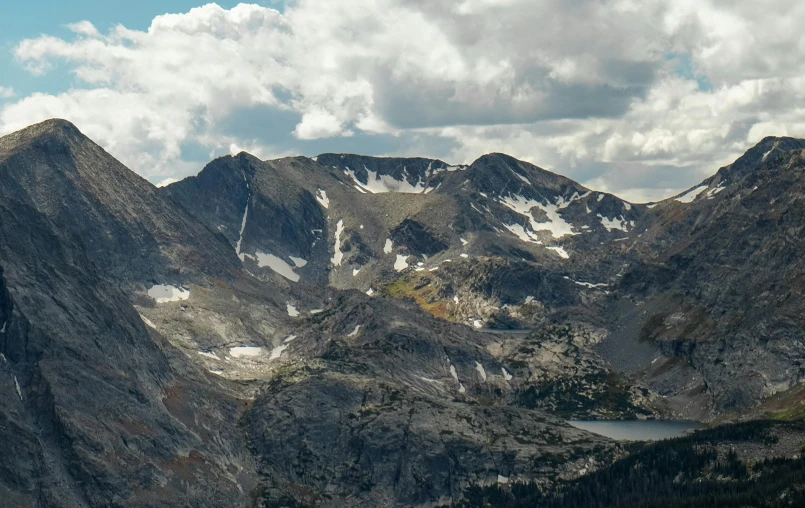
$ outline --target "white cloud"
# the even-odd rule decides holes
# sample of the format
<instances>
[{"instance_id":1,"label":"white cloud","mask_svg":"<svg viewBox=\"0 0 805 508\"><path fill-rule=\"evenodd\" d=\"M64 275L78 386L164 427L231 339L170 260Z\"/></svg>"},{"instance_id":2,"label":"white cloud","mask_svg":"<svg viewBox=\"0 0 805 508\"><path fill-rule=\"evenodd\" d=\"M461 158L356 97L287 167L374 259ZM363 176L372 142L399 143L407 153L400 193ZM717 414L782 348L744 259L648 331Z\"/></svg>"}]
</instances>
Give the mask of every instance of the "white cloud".
<instances>
[{"instance_id":1,"label":"white cloud","mask_svg":"<svg viewBox=\"0 0 805 508\"><path fill-rule=\"evenodd\" d=\"M243 148L262 158L305 150L333 137L330 147L349 142L354 151L371 151L381 140L391 153L415 149L454 162L470 162L484 152L502 151L612 192L655 200L659 193L690 187L767 134L805 135L805 86L805 36L794 20L805 17L805 6L781 0L767 2L698 0L613 0L609 2L568 2L564 0L463 0L459 2L427 2L423 0L297 0L283 12L245 3L228 10L211 3L184 13L158 16L146 32L118 26L104 35L86 20L68 25L75 37L64 39L48 36L23 41L14 49L17 60L32 72L45 73L57 65L68 65L83 86L56 95L34 94L0 105L0 133L49 117L66 117L139 173L157 182L199 170L185 153L189 144L218 155Z\"/></svg>"},{"instance_id":2,"label":"white cloud","mask_svg":"<svg viewBox=\"0 0 805 508\"><path fill-rule=\"evenodd\" d=\"M0 86L0 99L9 99L15 97L16 93L13 88Z\"/></svg>"}]
</instances>

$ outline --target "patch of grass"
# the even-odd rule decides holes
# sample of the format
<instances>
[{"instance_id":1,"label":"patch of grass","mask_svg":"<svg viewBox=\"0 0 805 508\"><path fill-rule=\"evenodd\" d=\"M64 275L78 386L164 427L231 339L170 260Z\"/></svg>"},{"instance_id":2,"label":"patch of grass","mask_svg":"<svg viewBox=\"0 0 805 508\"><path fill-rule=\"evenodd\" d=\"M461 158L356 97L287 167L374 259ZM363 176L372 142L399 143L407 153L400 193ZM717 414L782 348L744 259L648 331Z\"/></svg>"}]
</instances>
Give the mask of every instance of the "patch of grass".
<instances>
[{"instance_id":1,"label":"patch of grass","mask_svg":"<svg viewBox=\"0 0 805 508\"><path fill-rule=\"evenodd\" d=\"M400 299L411 299L424 310L435 317L445 319L449 319L447 302L439 297L437 289L431 280L418 278L411 280L404 277L394 281L384 287L385 293L389 296Z\"/></svg>"}]
</instances>

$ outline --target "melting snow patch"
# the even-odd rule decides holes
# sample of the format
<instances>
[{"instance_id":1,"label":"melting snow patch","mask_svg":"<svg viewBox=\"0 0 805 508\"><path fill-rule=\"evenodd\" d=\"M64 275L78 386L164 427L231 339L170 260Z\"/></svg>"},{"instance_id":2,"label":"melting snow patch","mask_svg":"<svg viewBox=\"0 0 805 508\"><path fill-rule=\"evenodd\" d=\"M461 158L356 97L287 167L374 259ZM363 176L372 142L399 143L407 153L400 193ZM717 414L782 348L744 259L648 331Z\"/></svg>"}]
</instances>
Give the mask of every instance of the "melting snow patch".
<instances>
[{"instance_id":1,"label":"melting snow patch","mask_svg":"<svg viewBox=\"0 0 805 508\"><path fill-rule=\"evenodd\" d=\"M411 184L405 179L399 181L389 175L380 175L376 172L370 170L364 166L364 168L367 172L367 184L361 183L353 170L347 169L346 174L350 176L359 187L365 191L372 193L386 193L390 192L407 193L422 193L425 189L420 177L415 186Z\"/></svg>"},{"instance_id":2,"label":"melting snow patch","mask_svg":"<svg viewBox=\"0 0 805 508\"><path fill-rule=\"evenodd\" d=\"M460 257L464 258L468 258L469 256L469 255L465 253L461 253L463 254L460 254Z\"/></svg>"},{"instance_id":3,"label":"melting snow patch","mask_svg":"<svg viewBox=\"0 0 805 508\"><path fill-rule=\"evenodd\" d=\"M316 200L326 209L330 208L329 207L329 200L326 194L326 191L319 189L316 195Z\"/></svg>"},{"instance_id":4,"label":"melting snow patch","mask_svg":"<svg viewBox=\"0 0 805 508\"><path fill-rule=\"evenodd\" d=\"M222 376L224 372L222 371L224 370L209 370L210 373L218 376Z\"/></svg>"},{"instance_id":5,"label":"melting snow patch","mask_svg":"<svg viewBox=\"0 0 805 508\"><path fill-rule=\"evenodd\" d=\"M247 202L244 213L242 217L241 229L240 230L238 242L236 244L236 253L243 262L244 258L241 252L242 242L247 220L249 208L248 200L247 198Z\"/></svg>"},{"instance_id":6,"label":"melting snow patch","mask_svg":"<svg viewBox=\"0 0 805 508\"><path fill-rule=\"evenodd\" d=\"M479 319L475 319L474 321L473 319L473 326L476 328L482 328L484 325L483 321Z\"/></svg>"},{"instance_id":7,"label":"melting snow patch","mask_svg":"<svg viewBox=\"0 0 805 508\"><path fill-rule=\"evenodd\" d=\"M366 293L368 296L372 296L375 292L372 288L369 288L366 292Z\"/></svg>"},{"instance_id":8,"label":"melting snow patch","mask_svg":"<svg viewBox=\"0 0 805 508\"><path fill-rule=\"evenodd\" d=\"M527 296L524 303L526 305L534 301L534 297L532 296Z\"/></svg>"},{"instance_id":9,"label":"melting snow patch","mask_svg":"<svg viewBox=\"0 0 805 508\"><path fill-rule=\"evenodd\" d=\"M385 254L390 254L392 251L393 247L393 243L391 239L386 239L385 244L383 250Z\"/></svg>"},{"instance_id":10,"label":"melting snow patch","mask_svg":"<svg viewBox=\"0 0 805 508\"><path fill-rule=\"evenodd\" d=\"M296 339L298 337L295 335L290 335L282 342L287 343L289 343Z\"/></svg>"},{"instance_id":11,"label":"melting snow patch","mask_svg":"<svg viewBox=\"0 0 805 508\"><path fill-rule=\"evenodd\" d=\"M289 256L289 258L294 264L297 268L301 268L307 265L308 262L304 259L299 257Z\"/></svg>"},{"instance_id":12,"label":"melting snow patch","mask_svg":"<svg viewBox=\"0 0 805 508\"><path fill-rule=\"evenodd\" d=\"M606 229L609 233L614 229L616 229L624 232L628 232L630 227L634 226L633 222L626 221L623 217L616 217L615 219L611 219L604 217L600 214L597 214L598 218L600 219L601 223Z\"/></svg>"},{"instance_id":13,"label":"melting snow patch","mask_svg":"<svg viewBox=\"0 0 805 508\"><path fill-rule=\"evenodd\" d=\"M360 331L361 325L356 325L356 326L352 332L347 335L347 337L354 337L358 335L359 331Z\"/></svg>"},{"instance_id":14,"label":"melting snow patch","mask_svg":"<svg viewBox=\"0 0 805 508\"><path fill-rule=\"evenodd\" d=\"M331 260L332 264L336 266L340 266L342 262L344 256L341 250L341 236L344 230L344 225L343 220L338 220L335 236L334 250L334 254Z\"/></svg>"},{"instance_id":15,"label":"melting snow patch","mask_svg":"<svg viewBox=\"0 0 805 508\"><path fill-rule=\"evenodd\" d=\"M606 194L599 194L597 198L597 201L600 202L604 199L605 195Z\"/></svg>"},{"instance_id":16,"label":"melting snow patch","mask_svg":"<svg viewBox=\"0 0 805 508\"><path fill-rule=\"evenodd\" d=\"M262 352L262 347L241 346L230 348L230 356L235 358L246 357L254 357L259 356Z\"/></svg>"},{"instance_id":17,"label":"melting snow patch","mask_svg":"<svg viewBox=\"0 0 805 508\"><path fill-rule=\"evenodd\" d=\"M163 303L180 301L189 299L190 294L190 290L178 287L167 285L154 285L146 293L158 303Z\"/></svg>"},{"instance_id":18,"label":"melting snow patch","mask_svg":"<svg viewBox=\"0 0 805 508\"><path fill-rule=\"evenodd\" d=\"M427 270L430 272L434 272L438 270L439 269L438 265L437 267L433 267Z\"/></svg>"},{"instance_id":19,"label":"melting snow patch","mask_svg":"<svg viewBox=\"0 0 805 508\"><path fill-rule=\"evenodd\" d=\"M290 303L286 303L286 308L287 312L290 317L298 317L299 313L296 307Z\"/></svg>"},{"instance_id":20,"label":"melting snow patch","mask_svg":"<svg viewBox=\"0 0 805 508\"><path fill-rule=\"evenodd\" d=\"M362 268L356 268L358 269L353 269L352 276L353 274L353 278L354 277L358 275L361 269Z\"/></svg>"},{"instance_id":21,"label":"melting snow patch","mask_svg":"<svg viewBox=\"0 0 805 508\"><path fill-rule=\"evenodd\" d=\"M488 380L487 379L487 375L483 366L481 363L476 361L475 363L476 365L476 369L484 381Z\"/></svg>"},{"instance_id":22,"label":"melting snow patch","mask_svg":"<svg viewBox=\"0 0 805 508\"><path fill-rule=\"evenodd\" d=\"M220 358L214 353L210 351L198 351L198 354L212 359L220 361Z\"/></svg>"},{"instance_id":23,"label":"melting snow patch","mask_svg":"<svg viewBox=\"0 0 805 508\"><path fill-rule=\"evenodd\" d=\"M270 355L269 360L269 361L272 360L280 358L284 350L286 350L289 346L288 344L284 344L273 348L273 349Z\"/></svg>"},{"instance_id":24,"label":"melting snow patch","mask_svg":"<svg viewBox=\"0 0 805 508\"><path fill-rule=\"evenodd\" d=\"M312 309L311 311L310 309L310 314L314 315L317 314L318 314L324 311L324 309Z\"/></svg>"},{"instance_id":25,"label":"melting snow patch","mask_svg":"<svg viewBox=\"0 0 805 508\"><path fill-rule=\"evenodd\" d=\"M394 264L394 268L398 273L408 268L408 262L407 264L408 255L398 255Z\"/></svg>"},{"instance_id":26,"label":"melting snow patch","mask_svg":"<svg viewBox=\"0 0 805 508\"><path fill-rule=\"evenodd\" d=\"M526 230L522 225L516 223L510 225L504 224L504 227L514 234L523 241L527 242L531 242L535 243L540 244L542 243L536 235L530 231Z\"/></svg>"},{"instance_id":27,"label":"melting snow patch","mask_svg":"<svg viewBox=\"0 0 805 508\"><path fill-rule=\"evenodd\" d=\"M450 367L450 371L451 375L459 385L459 393L465 393L465 388L463 385L459 380L455 366L454 367L451 363Z\"/></svg>"},{"instance_id":28,"label":"melting snow patch","mask_svg":"<svg viewBox=\"0 0 805 508\"><path fill-rule=\"evenodd\" d=\"M561 258L565 259L569 259L569 255L562 247L556 246L551 246L546 249L556 252Z\"/></svg>"},{"instance_id":29,"label":"melting snow patch","mask_svg":"<svg viewBox=\"0 0 805 508\"><path fill-rule=\"evenodd\" d=\"M604 283L592 283L579 281L572 279L569 277L565 276L564 278L578 285L589 288L593 288L608 287L608 284Z\"/></svg>"},{"instance_id":30,"label":"melting snow patch","mask_svg":"<svg viewBox=\"0 0 805 508\"><path fill-rule=\"evenodd\" d=\"M255 255L259 267L267 267L289 280L295 282L299 282L300 276L294 272L293 267L279 257L269 254L258 252Z\"/></svg>"},{"instance_id":31,"label":"melting snow patch","mask_svg":"<svg viewBox=\"0 0 805 508\"><path fill-rule=\"evenodd\" d=\"M512 172L522 181L527 184L531 185L531 182L524 176L518 173L512 169Z\"/></svg>"},{"instance_id":32,"label":"melting snow patch","mask_svg":"<svg viewBox=\"0 0 805 508\"><path fill-rule=\"evenodd\" d=\"M722 191L726 188L722 183L717 187L713 189L710 189L707 193L707 198L710 199L714 197L717 194Z\"/></svg>"},{"instance_id":33,"label":"melting snow patch","mask_svg":"<svg viewBox=\"0 0 805 508\"><path fill-rule=\"evenodd\" d=\"M147 318L141 314L140 315L140 316L143 322L148 326L153 329L157 329L154 323ZM4 333L6 325L4 324L2 331L0 331L0 333Z\"/></svg>"},{"instance_id":34,"label":"melting snow patch","mask_svg":"<svg viewBox=\"0 0 805 508\"><path fill-rule=\"evenodd\" d=\"M513 376L507 372L505 368L501 368L503 375L504 379L507 381L511 381L513 378Z\"/></svg>"},{"instance_id":35,"label":"melting snow patch","mask_svg":"<svg viewBox=\"0 0 805 508\"><path fill-rule=\"evenodd\" d=\"M564 203L564 199L560 198L559 204L542 204L537 201L526 198L520 195L509 196L500 199L501 204L524 216L529 219L532 230L536 232L546 230L550 231L554 238L561 238L567 235L579 234L572 231L572 225L568 223L559 215L558 211ZM545 211L549 221L540 223L535 220L531 212L535 207Z\"/></svg>"},{"instance_id":36,"label":"melting snow patch","mask_svg":"<svg viewBox=\"0 0 805 508\"><path fill-rule=\"evenodd\" d=\"M460 240L463 246L465 246L469 243L466 239L462 238L460 238Z\"/></svg>"},{"instance_id":37,"label":"melting snow patch","mask_svg":"<svg viewBox=\"0 0 805 508\"><path fill-rule=\"evenodd\" d=\"M762 157L761 161L765 161L768 156L773 150L775 148L772 148L772 149L764 153L764 155Z\"/></svg>"},{"instance_id":38,"label":"melting snow patch","mask_svg":"<svg viewBox=\"0 0 805 508\"><path fill-rule=\"evenodd\" d=\"M698 195L707 190L707 186L703 185L691 190L679 197L675 198L676 201L684 203L689 203L693 201Z\"/></svg>"}]
</instances>

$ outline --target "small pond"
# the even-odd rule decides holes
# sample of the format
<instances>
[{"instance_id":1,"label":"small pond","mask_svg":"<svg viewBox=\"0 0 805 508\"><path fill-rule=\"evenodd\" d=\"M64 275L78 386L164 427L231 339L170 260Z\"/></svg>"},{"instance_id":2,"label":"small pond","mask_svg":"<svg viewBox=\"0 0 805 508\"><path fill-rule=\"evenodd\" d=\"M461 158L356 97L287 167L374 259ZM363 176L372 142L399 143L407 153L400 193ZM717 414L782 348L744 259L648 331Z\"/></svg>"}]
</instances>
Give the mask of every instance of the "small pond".
<instances>
[{"instance_id":1,"label":"small pond","mask_svg":"<svg viewBox=\"0 0 805 508\"><path fill-rule=\"evenodd\" d=\"M703 424L693 421L645 420L595 421L572 420L567 422L574 427L617 440L622 441L654 441L679 437L698 429L704 428Z\"/></svg>"}]
</instances>

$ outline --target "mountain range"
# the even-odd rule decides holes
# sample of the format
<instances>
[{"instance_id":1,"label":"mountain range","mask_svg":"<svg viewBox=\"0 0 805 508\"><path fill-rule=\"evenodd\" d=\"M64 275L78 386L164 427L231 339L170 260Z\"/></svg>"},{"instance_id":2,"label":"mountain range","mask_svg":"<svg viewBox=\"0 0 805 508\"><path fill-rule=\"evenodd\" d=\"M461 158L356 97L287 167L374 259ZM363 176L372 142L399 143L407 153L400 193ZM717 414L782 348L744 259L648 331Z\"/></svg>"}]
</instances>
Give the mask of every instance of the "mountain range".
<instances>
[{"instance_id":1,"label":"mountain range","mask_svg":"<svg viewBox=\"0 0 805 508\"><path fill-rule=\"evenodd\" d=\"M699 438L714 449L713 468L728 456L751 465L761 459L797 460L805 428L769 422L803 418L805 264L801 259L805 210L805 140L767 137L735 161L683 194L652 204L634 204L503 154L486 154L466 167L431 159L329 154L264 161L246 153L215 159L194 176L159 189L136 175L65 120L50 120L0 138L0 497L13 506L471 506L475 489L498 489L504 496L562 491L567 503L591 481L652 453L568 425L567 419L666 419L702 421L713 427ZM800 478L779 487L785 501L795 500ZM702 482L703 467L675 484ZM508 506L513 502L487 498L477 506Z\"/></svg>"}]
</instances>

